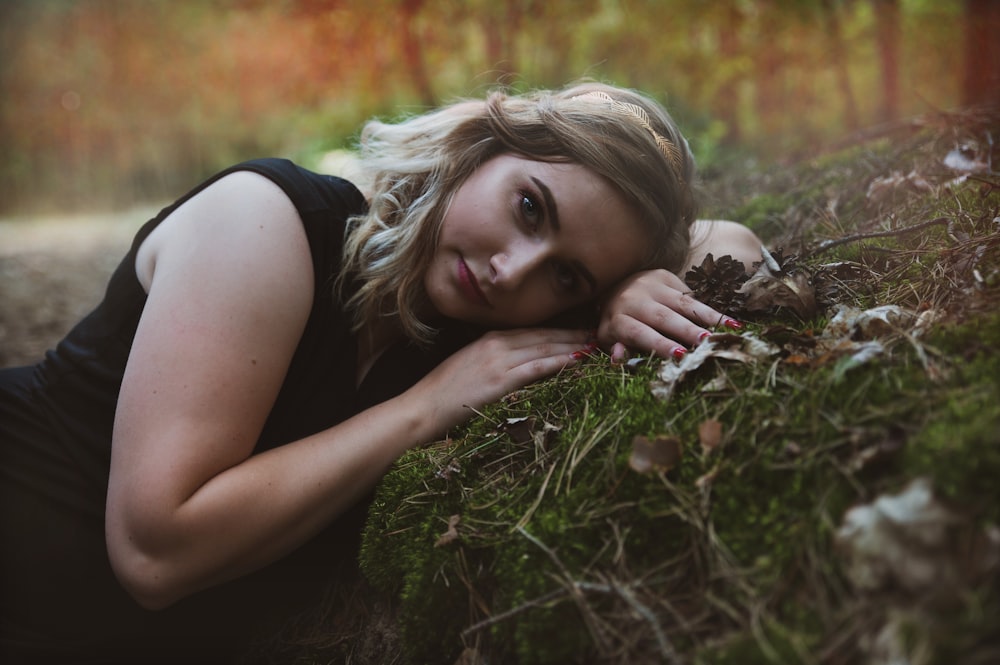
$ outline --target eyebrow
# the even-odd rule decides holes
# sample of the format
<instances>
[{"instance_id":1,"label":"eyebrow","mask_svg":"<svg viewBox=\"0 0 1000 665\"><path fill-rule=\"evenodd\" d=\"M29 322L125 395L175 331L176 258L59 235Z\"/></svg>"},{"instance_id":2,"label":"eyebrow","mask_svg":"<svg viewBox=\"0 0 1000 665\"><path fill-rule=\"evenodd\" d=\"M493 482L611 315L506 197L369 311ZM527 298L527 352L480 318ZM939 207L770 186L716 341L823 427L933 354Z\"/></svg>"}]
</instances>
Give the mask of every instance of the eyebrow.
<instances>
[{"instance_id":1,"label":"eyebrow","mask_svg":"<svg viewBox=\"0 0 1000 665\"><path fill-rule=\"evenodd\" d=\"M554 231L559 232L561 227L559 219L557 206L551 191L545 183L536 177L530 176L532 181L540 191L545 203L546 210L548 214L547 218ZM595 277L585 265L577 260L572 260L571 264L589 284L592 295L597 293L597 283Z\"/></svg>"},{"instance_id":2,"label":"eyebrow","mask_svg":"<svg viewBox=\"0 0 1000 665\"><path fill-rule=\"evenodd\" d=\"M530 179L540 190L544 200L549 220L554 230L558 232L560 229L560 224L556 202L550 190L544 182L533 176Z\"/></svg>"}]
</instances>

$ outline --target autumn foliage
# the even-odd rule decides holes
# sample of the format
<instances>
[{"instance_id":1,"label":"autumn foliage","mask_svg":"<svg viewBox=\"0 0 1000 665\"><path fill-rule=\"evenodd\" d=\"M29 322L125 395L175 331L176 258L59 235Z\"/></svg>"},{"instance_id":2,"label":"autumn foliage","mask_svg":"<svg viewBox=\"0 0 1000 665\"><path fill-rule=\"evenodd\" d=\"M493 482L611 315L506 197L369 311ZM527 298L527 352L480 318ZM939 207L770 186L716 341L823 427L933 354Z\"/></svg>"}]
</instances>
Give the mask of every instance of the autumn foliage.
<instances>
[{"instance_id":1,"label":"autumn foliage","mask_svg":"<svg viewBox=\"0 0 1000 665\"><path fill-rule=\"evenodd\" d=\"M594 77L645 90L666 102L692 140L702 163L710 168L720 146L741 143L770 158L804 153L859 128L936 108L997 101L997 2L914 0L783 0L560 2L529 0L373 0L363 3L329 0L174 2L167 0L8 0L0 4L0 82L4 99L0 112L4 158L0 164L0 212L103 207L171 197L218 168L244 158L278 154L303 159L325 148L347 145L368 116L417 112L457 97L477 95L499 83L520 87L557 86L582 77Z\"/></svg>"}]
</instances>

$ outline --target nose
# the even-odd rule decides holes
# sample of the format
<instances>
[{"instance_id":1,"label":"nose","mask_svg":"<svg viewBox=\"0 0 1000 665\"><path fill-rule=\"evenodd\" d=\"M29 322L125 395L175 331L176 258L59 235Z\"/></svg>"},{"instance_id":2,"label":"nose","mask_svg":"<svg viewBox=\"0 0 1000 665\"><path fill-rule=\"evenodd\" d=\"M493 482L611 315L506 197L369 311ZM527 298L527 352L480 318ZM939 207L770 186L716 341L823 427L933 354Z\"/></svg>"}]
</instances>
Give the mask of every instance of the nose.
<instances>
[{"instance_id":1,"label":"nose","mask_svg":"<svg viewBox=\"0 0 1000 665\"><path fill-rule=\"evenodd\" d=\"M492 280L495 286L509 290L515 289L522 285L529 276L541 266L547 259L548 249L544 244L535 242L516 242L493 254L489 262Z\"/></svg>"}]
</instances>

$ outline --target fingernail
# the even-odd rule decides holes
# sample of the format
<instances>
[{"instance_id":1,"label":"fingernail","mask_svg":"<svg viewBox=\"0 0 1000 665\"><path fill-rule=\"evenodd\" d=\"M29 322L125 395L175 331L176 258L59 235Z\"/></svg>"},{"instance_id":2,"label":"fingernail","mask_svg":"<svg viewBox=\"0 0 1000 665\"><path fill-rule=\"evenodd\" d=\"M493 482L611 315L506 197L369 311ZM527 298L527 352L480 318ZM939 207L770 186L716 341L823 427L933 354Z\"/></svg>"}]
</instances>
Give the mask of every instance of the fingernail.
<instances>
[{"instance_id":1,"label":"fingernail","mask_svg":"<svg viewBox=\"0 0 1000 665\"><path fill-rule=\"evenodd\" d=\"M723 323L723 325L730 328L738 330L743 328L743 324L736 320L730 318L726 318Z\"/></svg>"},{"instance_id":2,"label":"fingernail","mask_svg":"<svg viewBox=\"0 0 1000 665\"><path fill-rule=\"evenodd\" d=\"M622 343L615 343L612 348L611 355L611 359L612 363L619 363L627 359L627 349Z\"/></svg>"},{"instance_id":3,"label":"fingernail","mask_svg":"<svg viewBox=\"0 0 1000 665\"><path fill-rule=\"evenodd\" d=\"M712 333L709 331L705 331L698 335L698 343L702 342L706 339L711 336Z\"/></svg>"},{"instance_id":4,"label":"fingernail","mask_svg":"<svg viewBox=\"0 0 1000 665\"><path fill-rule=\"evenodd\" d=\"M671 354L675 359L681 359L688 351L683 347L679 346L674 348Z\"/></svg>"},{"instance_id":5,"label":"fingernail","mask_svg":"<svg viewBox=\"0 0 1000 665\"><path fill-rule=\"evenodd\" d=\"M575 351L570 354L571 358L575 360L580 360L586 357L586 354L582 351Z\"/></svg>"}]
</instances>

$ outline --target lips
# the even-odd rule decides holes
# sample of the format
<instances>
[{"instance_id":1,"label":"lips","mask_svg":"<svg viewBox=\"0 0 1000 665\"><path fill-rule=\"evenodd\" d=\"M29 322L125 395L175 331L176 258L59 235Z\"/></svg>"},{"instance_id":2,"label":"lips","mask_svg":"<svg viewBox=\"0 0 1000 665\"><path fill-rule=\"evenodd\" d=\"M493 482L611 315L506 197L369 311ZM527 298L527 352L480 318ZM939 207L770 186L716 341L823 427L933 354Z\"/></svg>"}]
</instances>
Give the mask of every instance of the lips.
<instances>
[{"instance_id":1,"label":"lips","mask_svg":"<svg viewBox=\"0 0 1000 665\"><path fill-rule=\"evenodd\" d=\"M463 293L472 303L491 307L490 303L480 288L477 279L463 259L459 257L458 266L458 282Z\"/></svg>"}]
</instances>

